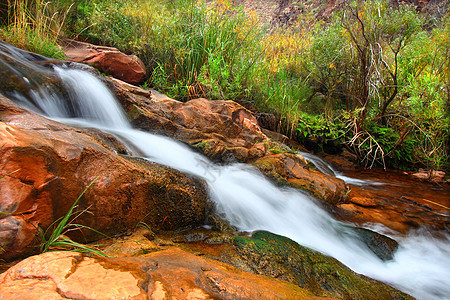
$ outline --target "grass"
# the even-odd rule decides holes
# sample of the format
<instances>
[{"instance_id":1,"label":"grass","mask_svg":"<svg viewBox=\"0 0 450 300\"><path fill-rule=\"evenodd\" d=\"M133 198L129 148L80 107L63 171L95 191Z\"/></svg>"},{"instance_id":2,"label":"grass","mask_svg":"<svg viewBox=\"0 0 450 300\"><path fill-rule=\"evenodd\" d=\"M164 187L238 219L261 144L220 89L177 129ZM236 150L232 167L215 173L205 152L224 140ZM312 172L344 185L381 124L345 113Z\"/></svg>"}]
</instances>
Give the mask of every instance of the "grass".
<instances>
[{"instance_id":1,"label":"grass","mask_svg":"<svg viewBox=\"0 0 450 300\"><path fill-rule=\"evenodd\" d=\"M413 5L402 5L394 9L384 0L347 3L329 17L327 22L321 21L316 14L320 7L309 9L306 2L297 21L289 28L267 28L255 13L233 5L229 0L202 1L192 0L164 0L160 1L140 0L77 0L72 8L69 0L56 0L56 6L42 0L36 0L36 6L30 5L31 0L14 0L15 10L8 27L2 29L3 35L17 46L49 56L59 56L57 43L63 27L73 36L97 44L114 46L125 52L137 54L145 63L149 76L144 85L162 92L173 98L184 101L199 97L235 100L248 108L279 115L282 121L279 131L300 142L310 137L309 144L323 140L322 132L345 131L346 135L335 142L350 148L354 137L364 131L371 135L386 127L392 128L399 137L394 143L395 151L386 148L376 154L376 161L383 161L381 153L386 153L386 162L397 167L404 165L444 169L449 166L449 152L446 146L449 140L448 87L448 31L450 20L449 16L437 18L418 13ZM316 130L313 119L325 114L330 129ZM363 162L372 147L360 147L363 151L357 153ZM353 128L349 128L350 120L347 116L356 116ZM418 125L413 127L403 123L406 118ZM54 7L65 13L56 13ZM309 131L308 137L300 135ZM362 146L364 139L356 143Z\"/></svg>"},{"instance_id":2,"label":"grass","mask_svg":"<svg viewBox=\"0 0 450 300\"><path fill-rule=\"evenodd\" d=\"M41 0L13 0L9 12L9 18L7 26L0 29L0 37L9 43L26 50L44 55L44 56L61 59L65 59L64 53L58 44L58 40L62 33L62 28L64 24L67 13L59 13L50 7L51 2L45 2ZM69 7L66 12L71 8Z\"/></svg>"},{"instance_id":3,"label":"grass","mask_svg":"<svg viewBox=\"0 0 450 300\"><path fill-rule=\"evenodd\" d=\"M75 210L79 201L88 189L98 178L98 177L89 184L72 205L66 214L66 215L56 220L44 231L42 229L38 230L41 239L40 248L40 252L42 253L53 250L69 250L81 252L86 252L102 256L108 256L95 247L82 244L73 241L65 235L71 231L75 230L88 229L108 238L109 237L90 227L80 224L74 223L74 220L80 215L85 212L85 210L78 213Z\"/></svg>"}]
</instances>

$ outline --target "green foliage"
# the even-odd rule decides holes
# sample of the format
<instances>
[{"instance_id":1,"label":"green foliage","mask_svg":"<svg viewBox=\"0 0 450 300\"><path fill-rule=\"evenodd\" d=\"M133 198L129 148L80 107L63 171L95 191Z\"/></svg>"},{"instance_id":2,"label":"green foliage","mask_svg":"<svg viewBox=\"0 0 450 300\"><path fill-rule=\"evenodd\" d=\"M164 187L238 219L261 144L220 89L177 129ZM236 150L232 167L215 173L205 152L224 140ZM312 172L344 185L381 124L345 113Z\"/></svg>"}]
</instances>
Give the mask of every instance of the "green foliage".
<instances>
[{"instance_id":1,"label":"green foliage","mask_svg":"<svg viewBox=\"0 0 450 300\"><path fill-rule=\"evenodd\" d=\"M86 211L79 212L75 211L77 204L91 185L98 179L98 177L91 182L74 202L66 214L66 215L54 221L45 231L39 230L41 240L40 249L42 253L55 249L64 249L92 253L101 256L107 256L102 252L94 247L85 245L73 241L65 234L74 230L88 229L106 237L107 236L85 225L73 223L75 218Z\"/></svg>"},{"instance_id":2,"label":"green foliage","mask_svg":"<svg viewBox=\"0 0 450 300\"><path fill-rule=\"evenodd\" d=\"M37 52L50 56L59 56L55 40L48 42L48 36L25 31L34 28L48 28L38 32L52 32L51 38L60 35L62 25L76 37L100 44L114 46L125 52L137 54L145 63L150 76L143 86L156 89L182 101L203 96L212 99L231 99L264 112L274 112L281 116L279 130L318 151L336 149L344 145L353 150L365 164L425 166L435 169L448 168L449 118L448 66L449 48L449 16L442 17L446 13L420 14L413 5L401 4L394 6L388 0L378 0L346 2L323 22L306 6L291 27L268 29L253 11L245 11L228 0L206 2L193 0L165 0L161 1L139 0L76 0L72 7L72 0L56 0L50 5L39 0L29 1L38 4L20 6L18 11L26 11L26 19L20 19L23 14L15 14L17 20L42 20L25 30L23 36L30 48L48 48ZM1 31L11 40L15 32L9 26ZM67 12L54 17L50 14L55 11ZM20 25L33 22L14 22L20 30Z\"/></svg>"},{"instance_id":3,"label":"green foliage","mask_svg":"<svg viewBox=\"0 0 450 300\"><path fill-rule=\"evenodd\" d=\"M7 42L21 48L50 57L60 59L64 59L65 55L58 43L58 39L61 34L61 30L65 20L66 13L59 13L54 11L49 2L45 2L41 0L15 0L10 2L8 9L9 20L6 25L0 28L0 37Z\"/></svg>"},{"instance_id":4,"label":"green foliage","mask_svg":"<svg viewBox=\"0 0 450 300\"><path fill-rule=\"evenodd\" d=\"M72 31L73 30L92 42L117 47L126 52L133 51L134 45L138 43L139 39L139 30L140 26L139 21L132 17L126 15L122 12L124 5L121 1L82 1L76 9L76 13L71 20Z\"/></svg>"},{"instance_id":5,"label":"green foliage","mask_svg":"<svg viewBox=\"0 0 450 300\"><path fill-rule=\"evenodd\" d=\"M327 118L322 115L315 115L303 114L299 121L297 131L300 133L298 138L302 144L308 146L315 151L324 151L326 148L329 152L330 149L337 148L345 142L346 134L345 128L342 127L342 120L332 119Z\"/></svg>"},{"instance_id":6,"label":"green foliage","mask_svg":"<svg viewBox=\"0 0 450 300\"><path fill-rule=\"evenodd\" d=\"M78 17L74 24L74 28L77 33L90 41L114 46L126 52L134 52L144 61L151 73L148 84L172 97L183 99L189 99L201 96L212 98L236 98L245 93L242 89L252 66L251 61L259 32L256 20L247 19L242 11L232 9L229 3L225 1L208 5L192 0L163 1L157 2L144 0L123 2L118 0L94 1L83 1L78 7Z\"/></svg>"}]
</instances>

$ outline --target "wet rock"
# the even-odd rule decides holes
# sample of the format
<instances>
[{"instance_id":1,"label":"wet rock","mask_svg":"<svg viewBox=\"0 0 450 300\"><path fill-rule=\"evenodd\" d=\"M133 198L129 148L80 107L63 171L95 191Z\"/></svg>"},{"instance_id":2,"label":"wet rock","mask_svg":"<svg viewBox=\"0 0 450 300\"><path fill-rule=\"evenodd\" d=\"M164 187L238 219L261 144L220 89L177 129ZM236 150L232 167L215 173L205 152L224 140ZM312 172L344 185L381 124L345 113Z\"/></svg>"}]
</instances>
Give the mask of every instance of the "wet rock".
<instances>
[{"instance_id":1,"label":"wet rock","mask_svg":"<svg viewBox=\"0 0 450 300\"><path fill-rule=\"evenodd\" d=\"M76 223L88 226L108 235L113 235L135 227L141 220L154 229L174 229L199 225L205 220L207 204L207 194L203 181L167 167L134 158L121 156L112 151L117 141L107 148L101 143L77 129L52 121L23 109L0 95L0 192L2 196L0 200L0 244L3 250L1 254L1 258L11 258L37 250L31 247L34 243L38 227L46 228L55 220L65 215L74 202L87 186L98 177L78 203L78 211L88 210L77 218ZM74 238L79 241L98 239L98 235L90 230L82 233L72 232ZM111 139L111 135L103 137Z\"/></svg>"},{"instance_id":2,"label":"wet rock","mask_svg":"<svg viewBox=\"0 0 450 300\"><path fill-rule=\"evenodd\" d=\"M56 64L61 64L64 62L54 59L50 59L40 55L22 50L0 41L0 75L2 79L0 82L0 93L8 95L15 93L20 93L32 100L30 89L37 89L41 86L51 85L57 91L62 92L61 84L59 79L48 66ZM17 59L17 56L25 58L23 59L25 60Z\"/></svg>"},{"instance_id":3,"label":"wet rock","mask_svg":"<svg viewBox=\"0 0 450 300\"><path fill-rule=\"evenodd\" d=\"M345 201L336 205L334 213L337 218L343 220L357 224L381 224L392 230L405 234L409 231L422 227L427 227L437 230L445 230L449 228L450 224L449 213L449 190L444 188L437 190L431 190L433 185L425 183L421 183L411 179L407 176L398 177L398 175L386 174L390 178L384 178L380 176L379 179L388 180L390 184L372 187L370 186L364 187L349 185L349 191ZM372 173L376 173L376 170L371 170Z\"/></svg>"},{"instance_id":4,"label":"wet rock","mask_svg":"<svg viewBox=\"0 0 450 300\"><path fill-rule=\"evenodd\" d=\"M256 119L252 113L234 101L197 99L191 100L185 103L171 99L154 91L148 91L129 85L117 80L111 79L112 85L116 95L127 113L132 125L150 132L165 135L177 139L196 148L211 159L219 161L233 161L246 162L269 153L264 141L269 139L261 130Z\"/></svg>"},{"instance_id":5,"label":"wet rock","mask_svg":"<svg viewBox=\"0 0 450 300\"><path fill-rule=\"evenodd\" d=\"M394 253L398 247L398 243L394 240L386 236L382 235L370 230L361 228L352 228L353 231L357 233L359 237L368 247L368 248L382 260L385 261L393 259Z\"/></svg>"},{"instance_id":6,"label":"wet rock","mask_svg":"<svg viewBox=\"0 0 450 300\"><path fill-rule=\"evenodd\" d=\"M316 294L325 297L334 297L348 299L411 299L413 298L380 282L355 273L336 260L304 247L285 237L262 231L257 231L250 237L235 237L235 244L239 253L256 273L270 276L291 282Z\"/></svg>"},{"instance_id":7,"label":"wet rock","mask_svg":"<svg viewBox=\"0 0 450 300\"><path fill-rule=\"evenodd\" d=\"M322 157L331 163L339 169L339 170L354 169L358 168L358 157L354 154L351 153L347 150L343 150L343 152L339 154L326 154Z\"/></svg>"},{"instance_id":8,"label":"wet rock","mask_svg":"<svg viewBox=\"0 0 450 300\"><path fill-rule=\"evenodd\" d=\"M72 252L51 252L28 258L0 275L0 299L65 299L69 298L84 299L304 299L313 298L313 294L290 283L268 277L245 272L223 263L199 257L176 248L169 249L148 254L142 257L130 258L95 258Z\"/></svg>"},{"instance_id":9,"label":"wet rock","mask_svg":"<svg viewBox=\"0 0 450 300\"><path fill-rule=\"evenodd\" d=\"M442 183L444 180L446 173L442 171L426 171L422 169L417 172L410 175L412 177L421 180L433 182L438 183Z\"/></svg>"},{"instance_id":10,"label":"wet rock","mask_svg":"<svg viewBox=\"0 0 450 300\"><path fill-rule=\"evenodd\" d=\"M68 59L75 62L87 64L96 68L101 72L132 84L138 84L142 83L146 76L146 71L145 66L141 60L135 55L127 55L112 47L99 46L72 40L65 40L64 51Z\"/></svg>"},{"instance_id":11,"label":"wet rock","mask_svg":"<svg viewBox=\"0 0 450 300\"><path fill-rule=\"evenodd\" d=\"M307 191L311 193L315 196L323 200L327 203L335 205L344 198L346 191L345 183L340 179L333 176L329 176L317 171L309 169L307 161L299 154L285 153L278 154L270 155L261 158L252 163L255 166L267 175L276 181L289 184L290 185Z\"/></svg>"}]
</instances>

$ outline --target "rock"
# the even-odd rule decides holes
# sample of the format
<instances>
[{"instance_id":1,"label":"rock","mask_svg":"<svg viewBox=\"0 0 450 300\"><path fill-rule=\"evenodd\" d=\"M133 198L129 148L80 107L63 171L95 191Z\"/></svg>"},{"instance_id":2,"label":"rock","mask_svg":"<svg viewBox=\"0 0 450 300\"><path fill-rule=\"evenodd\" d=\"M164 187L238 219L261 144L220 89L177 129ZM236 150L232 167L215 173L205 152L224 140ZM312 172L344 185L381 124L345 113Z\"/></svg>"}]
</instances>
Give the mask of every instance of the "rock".
<instances>
[{"instance_id":1,"label":"rock","mask_svg":"<svg viewBox=\"0 0 450 300\"><path fill-rule=\"evenodd\" d=\"M99 46L72 40L65 40L64 51L68 59L75 62L88 64L96 68L101 72L132 84L138 84L142 83L146 76L146 68L142 61L136 55L127 55L112 47Z\"/></svg>"},{"instance_id":2,"label":"rock","mask_svg":"<svg viewBox=\"0 0 450 300\"><path fill-rule=\"evenodd\" d=\"M324 154L323 158L328 161L332 164L337 167L342 171L343 170L354 169L358 168L358 157L354 154L350 153L349 151L344 149L341 154Z\"/></svg>"},{"instance_id":3,"label":"rock","mask_svg":"<svg viewBox=\"0 0 450 300\"><path fill-rule=\"evenodd\" d=\"M142 257L128 258L95 258L72 252L52 252L31 257L19 263L0 275L0 299L6 299L119 299L302 299L315 298L313 294L288 282L249 273L245 272L223 263L199 257L176 248L169 249L148 254Z\"/></svg>"},{"instance_id":4,"label":"rock","mask_svg":"<svg viewBox=\"0 0 450 300\"><path fill-rule=\"evenodd\" d=\"M113 235L134 227L141 221L146 222L153 230L182 228L201 224L205 218L207 205L207 194L203 181L170 168L138 159L116 154L117 142L108 144L103 141L114 138L109 135L103 135L101 143L77 129L52 121L23 109L0 95L0 195L0 244L3 250L0 256L6 260L37 250L29 247L34 245L38 227L47 228L52 222L65 214L85 188L98 177L78 203L79 210L88 210L76 219L76 223L88 226L108 235ZM91 231L72 232L72 237L79 241L98 239L98 235Z\"/></svg>"},{"instance_id":5,"label":"rock","mask_svg":"<svg viewBox=\"0 0 450 300\"><path fill-rule=\"evenodd\" d=\"M259 231L253 233L252 237L235 237L235 243L237 250L243 258L257 274L262 274L289 281L322 297L334 297L346 299L413 299L413 298L389 286L377 281L355 273L333 258L324 255L299 245L290 239L267 232Z\"/></svg>"},{"instance_id":6,"label":"rock","mask_svg":"<svg viewBox=\"0 0 450 300\"><path fill-rule=\"evenodd\" d=\"M147 299L144 284L147 274L137 268L136 264L124 264L116 263L112 260L86 257L77 252L50 252L28 258L22 261L4 273L0 275L0 298L5 299L119 299Z\"/></svg>"},{"instance_id":7,"label":"rock","mask_svg":"<svg viewBox=\"0 0 450 300\"><path fill-rule=\"evenodd\" d=\"M351 228L368 247L371 251L379 257L382 261L392 260L394 256L394 252L398 249L398 243L394 240L386 236L382 235L370 230L362 228L355 228Z\"/></svg>"},{"instance_id":8,"label":"rock","mask_svg":"<svg viewBox=\"0 0 450 300\"><path fill-rule=\"evenodd\" d=\"M118 80L111 79L111 85L117 97L125 109L132 124L137 127L153 133L169 136L195 147L211 159L219 161L233 161L246 162L265 155L269 152L264 142L268 137L262 131L252 113L234 101L197 99L191 100L185 103L171 99L154 91L147 91L124 83Z\"/></svg>"},{"instance_id":9,"label":"rock","mask_svg":"<svg viewBox=\"0 0 450 300\"><path fill-rule=\"evenodd\" d=\"M300 154L284 153L269 155L261 158L252 163L255 166L262 171L262 172L278 182L286 183L290 185L307 191L329 204L335 205L344 198L346 191L346 187L344 181L333 176L329 176L317 171L308 169L308 163Z\"/></svg>"},{"instance_id":10,"label":"rock","mask_svg":"<svg viewBox=\"0 0 450 300\"><path fill-rule=\"evenodd\" d=\"M50 69L45 66L53 64L62 64L62 61L54 59L50 59L40 55L22 50L0 41L0 75L2 79L0 82L0 92L3 94L21 93L31 99L30 94L30 89L36 89L42 85L52 85L54 89L61 92L62 91L60 81ZM24 60L16 59L17 56L22 56L27 60L24 64Z\"/></svg>"},{"instance_id":11,"label":"rock","mask_svg":"<svg viewBox=\"0 0 450 300\"><path fill-rule=\"evenodd\" d=\"M396 177L400 175L392 174L386 174L384 180L389 180L390 184L383 185L379 188L370 187L368 188L349 185L349 191L345 200L335 206L334 215L341 220L358 224L381 224L392 230L405 234L412 229L423 227L433 228L435 230L445 230L450 226L449 211L449 190L444 188L440 190L430 190L434 185L424 182L418 182L406 176ZM369 172L376 173L376 169Z\"/></svg>"},{"instance_id":12,"label":"rock","mask_svg":"<svg viewBox=\"0 0 450 300\"><path fill-rule=\"evenodd\" d=\"M254 232L251 238L248 233L240 232L223 232L202 228L198 228L182 232L167 232L152 241L153 245L147 246L150 250L157 244L170 248L177 241L176 246L184 250L227 263L245 271L264 275L291 282L316 294L322 296L350 299L410 299L408 296L384 284L355 273L334 259L299 245L290 239L267 232L262 231ZM369 230L348 227L347 234L356 234L367 244L369 248L381 258L391 256L397 245L395 241ZM133 235L117 242L117 244L126 244L122 249L129 251L129 245L135 240L140 241L139 236ZM366 288L368 292L367 297L363 296ZM123 247L119 246L114 249Z\"/></svg>"},{"instance_id":13,"label":"rock","mask_svg":"<svg viewBox=\"0 0 450 300\"><path fill-rule=\"evenodd\" d=\"M444 180L446 173L442 171L426 171L422 169L420 169L419 172L414 173L410 175L412 177L421 180L433 182L438 183L442 183Z\"/></svg>"}]
</instances>

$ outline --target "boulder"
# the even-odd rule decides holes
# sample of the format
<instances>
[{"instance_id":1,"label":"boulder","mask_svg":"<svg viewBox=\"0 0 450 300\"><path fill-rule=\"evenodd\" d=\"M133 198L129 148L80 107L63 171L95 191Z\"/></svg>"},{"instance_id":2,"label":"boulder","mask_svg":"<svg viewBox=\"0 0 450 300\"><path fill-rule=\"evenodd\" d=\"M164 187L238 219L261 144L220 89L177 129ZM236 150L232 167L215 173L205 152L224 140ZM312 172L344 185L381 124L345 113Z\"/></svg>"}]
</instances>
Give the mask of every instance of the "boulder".
<instances>
[{"instance_id":1,"label":"boulder","mask_svg":"<svg viewBox=\"0 0 450 300\"><path fill-rule=\"evenodd\" d=\"M111 78L111 86L126 112L131 122L134 126L153 133L169 136L195 147L211 159L218 161L233 161L246 162L264 156L269 152L265 143L269 139L261 130L256 119L252 113L234 101L198 99L182 102L174 100L155 91L148 91Z\"/></svg>"},{"instance_id":2,"label":"boulder","mask_svg":"<svg viewBox=\"0 0 450 300\"><path fill-rule=\"evenodd\" d=\"M410 175L412 177L419 180L428 181L436 183L443 183L446 175L447 174L443 171L438 171L432 170L426 171L422 169L419 170L419 171Z\"/></svg>"},{"instance_id":3,"label":"boulder","mask_svg":"<svg viewBox=\"0 0 450 300\"><path fill-rule=\"evenodd\" d=\"M309 168L307 161L300 154L288 153L280 153L278 154L269 155L256 160L252 164L262 171L266 175L278 182L285 183L297 188L305 190L317 197L323 200L328 204L335 205L344 199L347 190L344 181L333 176L330 176Z\"/></svg>"},{"instance_id":4,"label":"boulder","mask_svg":"<svg viewBox=\"0 0 450 300\"><path fill-rule=\"evenodd\" d=\"M78 211L86 211L77 217L76 223L88 226L108 235L113 235L134 227L141 221L155 229L175 229L203 224L207 206L207 194L204 182L197 178L157 164L117 154L120 147L115 143L106 143L114 137L97 132L97 139L87 135L81 130L52 121L19 107L6 98L0 95L0 195L0 235L1 257L7 260L37 249L29 247L36 242L36 235L39 227L45 229L55 220L65 215L74 202L87 186L94 181L78 203ZM79 241L91 241L97 239L98 235L90 230L82 233L72 232L72 237Z\"/></svg>"},{"instance_id":5,"label":"boulder","mask_svg":"<svg viewBox=\"0 0 450 300\"><path fill-rule=\"evenodd\" d=\"M317 298L311 293L288 282L245 272L223 263L194 255L176 248L169 249L148 254L144 256L133 258L102 258L90 257L74 252L50 252L28 258L0 275L0 299L139 299L302 299Z\"/></svg>"},{"instance_id":6,"label":"boulder","mask_svg":"<svg viewBox=\"0 0 450 300\"><path fill-rule=\"evenodd\" d=\"M139 84L143 82L146 76L146 68L142 61L136 55L127 55L112 47L99 46L83 42L72 40L65 40L64 47L63 49L66 55L68 60L80 63L87 64L96 68L101 72L132 84Z\"/></svg>"},{"instance_id":7,"label":"boulder","mask_svg":"<svg viewBox=\"0 0 450 300\"><path fill-rule=\"evenodd\" d=\"M143 235L148 236L144 231L122 238L114 243L106 252L112 255L117 255L121 253L125 255L138 255L138 253L145 253L177 247L202 257L208 257L234 266L242 270L287 281L311 292L317 296L344 299L412 299L409 296L385 284L358 274L342 264L335 259L300 245L288 238L264 231L256 231L250 236L241 232L223 232L201 228L180 232L167 232L144 242ZM387 256L391 255L393 250L382 243L393 243L388 238L367 230L354 229L355 233L363 237L364 241L373 251L377 243L377 253Z\"/></svg>"},{"instance_id":8,"label":"boulder","mask_svg":"<svg viewBox=\"0 0 450 300\"><path fill-rule=\"evenodd\" d=\"M262 274L289 281L322 297L336 297L342 299L413 299L412 297L385 284L356 273L351 270L335 259L302 246L287 238L263 231L253 232L252 238L239 236L234 239L237 251L255 273Z\"/></svg>"}]
</instances>

